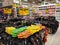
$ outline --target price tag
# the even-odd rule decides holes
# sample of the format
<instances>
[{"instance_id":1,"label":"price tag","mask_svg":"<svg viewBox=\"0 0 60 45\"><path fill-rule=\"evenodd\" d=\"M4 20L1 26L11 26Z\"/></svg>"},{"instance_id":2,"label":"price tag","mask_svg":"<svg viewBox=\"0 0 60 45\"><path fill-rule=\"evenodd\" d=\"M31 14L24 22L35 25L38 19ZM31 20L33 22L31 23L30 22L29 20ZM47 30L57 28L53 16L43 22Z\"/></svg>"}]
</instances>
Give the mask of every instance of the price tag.
<instances>
[{"instance_id":1,"label":"price tag","mask_svg":"<svg viewBox=\"0 0 60 45\"><path fill-rule=\"evenodd\" d=\"M12 9L8 8L4 8L4 14L11 14L12 13Z\"/></svg>"},{"instance_id":2,"label":"price tag","mask_svg":"<svg viewBox=\"0 0 60 45\"><path fill-rule=\"evenodd\" d=\"M11 5L14 7L16 7L16 4Z\"/></svg>"},{"instance_id":3,"label":"price tag","mask_svg":"<svg viewBox=\"0 0 60 45\"><path fill-rule=\"evenodd\" d=\"M60 6L60 4L56 4L56 6Z\"/></svg>"},{"instance_id":4,"label":"price tag","mask_svg":"<svg viewBox=\"0 0 60 45\"><path fill-rule=\"evenodd\" d=\"M48 11L50 10L46 10L46 13L50 12Z\"/></svg>"},{"instance_id":5,"label":"price tag","mask_svg":"<svg viewBox=\"0 0 60 45\"><path fill-rule=\"evenodd\" d=\"M23 15L28 15L29 14L29 10L26 8L22 8L19 10L19 14L25 16Z\"/></svg>"}]
</instances>

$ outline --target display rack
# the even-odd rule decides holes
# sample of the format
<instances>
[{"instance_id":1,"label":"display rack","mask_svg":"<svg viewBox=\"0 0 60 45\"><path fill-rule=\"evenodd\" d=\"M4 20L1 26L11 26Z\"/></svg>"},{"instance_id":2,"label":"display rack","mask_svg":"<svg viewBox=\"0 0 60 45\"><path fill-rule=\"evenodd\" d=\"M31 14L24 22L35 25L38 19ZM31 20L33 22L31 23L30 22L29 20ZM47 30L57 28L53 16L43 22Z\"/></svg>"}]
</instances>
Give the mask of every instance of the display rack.
<instances>
[{"instance_id":1,"label":"display rack","mask_svg":"<svg viewBox=\"0 0 60 45\"><path fill-rule=\"evenodd\" d=\"M20 5L21 6L17 7L11 8L11 14L9 8L7 7L9 9L5 9L5 12L4 10L5 6L3 9L3 14L1 15L4 15L4 16L2 16L6 18L2 19L0 19L5 21L1 21L0 24L1 25L0 28L0 42L1 42L5 45L46 45L44 44L48 41L47 40L48 33L55 34L56 33L59 26L59 23L55 18L56 9L55 11L56 8L54 3L53 5L51 4L48 5L50 6L46 5L40 5L42 6L36 5L36 7L33 3L33 5L29 5L28 8L24 6ZM5 17L5 16L6 15L10 15L9 17L10 18L10 19L9 19ZM18 11L16 11L16 8L18 8ZM10 17L11 16L13 17L11 18ZM18 12L18 17L17 15ZM13 9L15 8L15 10Z\"/></svg>"},{"instance_id":2,"label":"display rack","mask_svg":"<svg viewBox=\"0 0 60 45\"><path fill-rule=\"evenodd\" d=\"M44 45L47 40L48 30L46 27L39 24L39 25L37 25L33 23L25 20L24 22L22 22L24 20L20 18L10 19L9 21L5 21L5 22L0 23L2 25L0 26L0 37L1 37L0 42L2 42L4 45ZM12 26L11 24L13 24ZM4 36L1 36L4 35ZM26 22L24 23L24 22ZM5 25L3 26L3 25ZM27 25L29 25L27 26ZM15 21L14 20L15 20ZM13 22L13 23L12 23ZM19 24L19 25L18 24ZM23 24L23 25L22 25ZM34 27L35 27L35 28ZM43 35L42 35L43 34Z\"/></svg>"}]
</instances>

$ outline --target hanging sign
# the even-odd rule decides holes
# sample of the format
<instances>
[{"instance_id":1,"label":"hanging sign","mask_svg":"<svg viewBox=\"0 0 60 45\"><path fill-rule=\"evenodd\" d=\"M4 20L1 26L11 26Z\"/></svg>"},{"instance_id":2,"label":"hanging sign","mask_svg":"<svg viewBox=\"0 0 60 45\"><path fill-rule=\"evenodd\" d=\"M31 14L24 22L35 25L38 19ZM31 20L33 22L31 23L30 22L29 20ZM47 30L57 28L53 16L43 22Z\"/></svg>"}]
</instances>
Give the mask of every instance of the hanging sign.
<instances>
[{"instance_id":1,"label":"hanging sign","mask_svg":"<svg viewBox=\"0 0 60 45\"><path fill-rule=\"evenodd\" d=\"M12 9L8 8L4 8L4 14L11 14L12 13Z\"/></svg>"},{"instance_id":2,"label":"hanging sign","mask_svg":"<svg viewBox=\"0 0 60 45\"><path fill-rule=\"evenodd\" d=\"M60 7L60 4L57 4L55 5Z\"/></svg>"},{"instance_id":3,"label":"hanging sign","mask_svg":"<svg viewBox=\"0 0 60 45\"><path fill-rule=\"evenodd\" d=\"M18 5L14 3L14 4L11 5L14 7L18 7Z\"/></svg>"},{"instance_id":4,"label":"hanging sign","mask_svg":"<svg viewBox=\"0 0 60 45\"><path fill-rule=\"evenodd\" d=\"M45 9L46 14L50 13L49 12L48 8L46 11Z\"/></svg>"},{"instance_id":5,"label":"hanging sign","mask_svg":"<svg viewBox=\"0 0 60 45\"><path fill-rule=\"evenodd\" d=\"M26 8L20 8L19 13L19 14L23 16L28 15L29 15L29 10Z\"/></svg>"}]
</instances>

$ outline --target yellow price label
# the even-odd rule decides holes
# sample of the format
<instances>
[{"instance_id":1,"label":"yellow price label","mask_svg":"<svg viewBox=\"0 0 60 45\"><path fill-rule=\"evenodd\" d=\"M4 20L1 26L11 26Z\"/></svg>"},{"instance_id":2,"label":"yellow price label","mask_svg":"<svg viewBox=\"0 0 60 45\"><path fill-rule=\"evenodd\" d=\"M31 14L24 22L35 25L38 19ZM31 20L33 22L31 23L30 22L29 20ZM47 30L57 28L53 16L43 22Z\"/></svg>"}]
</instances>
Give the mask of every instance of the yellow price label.
<instances>
[{"instance_id":1,"label":"yellow price label","mask_svg":"<svg viewBox=\"0 0 60 45\"><path fill-rule=\"evenodd\" d=\"M18 7L18 5L16 4L12 4L13 7Z\"/></svg>"},{"instance_id":2,"label":"yellow price label","mask_svg":"<svg viewBox=\"0 0 60 45\"><path fill-rule=\"evenodd\" d=\"M56 6L60 6L60 4L56 4Z\"/></svg>"},{"instance_id":3,"label":"yellow price label","mask_svg":"<svg viewBox=\"0 0 60 45\"><path fill-rule=\"evenodd\" d=\"M46 13L50 12L48 11L50 10L46 10Z\"/></svg>"},{"instance_id":4,"label":"yellow price label","mask_svg":"<svg viewBox=\"0 0 60 45\"><path fill-rule=\"evenodd\" d=\"M28 15L29 14L29 10L25 8L21 8L19 11L19 14L25 16L23 15Z\"/></svg>"},{"instance_id":5,"label":"yellow price label","mask_svg":"<svg viewBox=\"0 0 60 45\"><path fill-rule=\"evenodd\" d=\"M11 5L14 7L16 7L16 4Z\"/></svg>"},{"instance_id":6,"label":"yellow price label","mask_svg":"<svg viewBox=\"0 0 60 45\"><path fill-rule=\"evenodd\" d=\"M11 14L12 13L12 9L6 8L4 8L4 14Z\"/></svg>"}]
</instances>

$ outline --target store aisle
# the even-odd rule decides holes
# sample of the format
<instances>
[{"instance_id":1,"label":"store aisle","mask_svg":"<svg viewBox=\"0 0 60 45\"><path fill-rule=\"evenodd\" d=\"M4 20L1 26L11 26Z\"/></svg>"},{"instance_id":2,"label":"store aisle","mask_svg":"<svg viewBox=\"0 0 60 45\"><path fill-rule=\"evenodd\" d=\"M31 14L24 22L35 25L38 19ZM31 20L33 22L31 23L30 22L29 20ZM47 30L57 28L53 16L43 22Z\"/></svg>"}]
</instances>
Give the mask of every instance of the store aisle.
<instances>
[{"instance_id":1,"label":"store aisle","mask_svg":"<svg viewBox=\"0 0 60 45\"><path fill-rule=\"evenodd\" d=\"M48 35L48 40L46 44L47 45L60 45L60 28L59 26L57 33L53 35Z\"/></svg>"}]
</instances>

